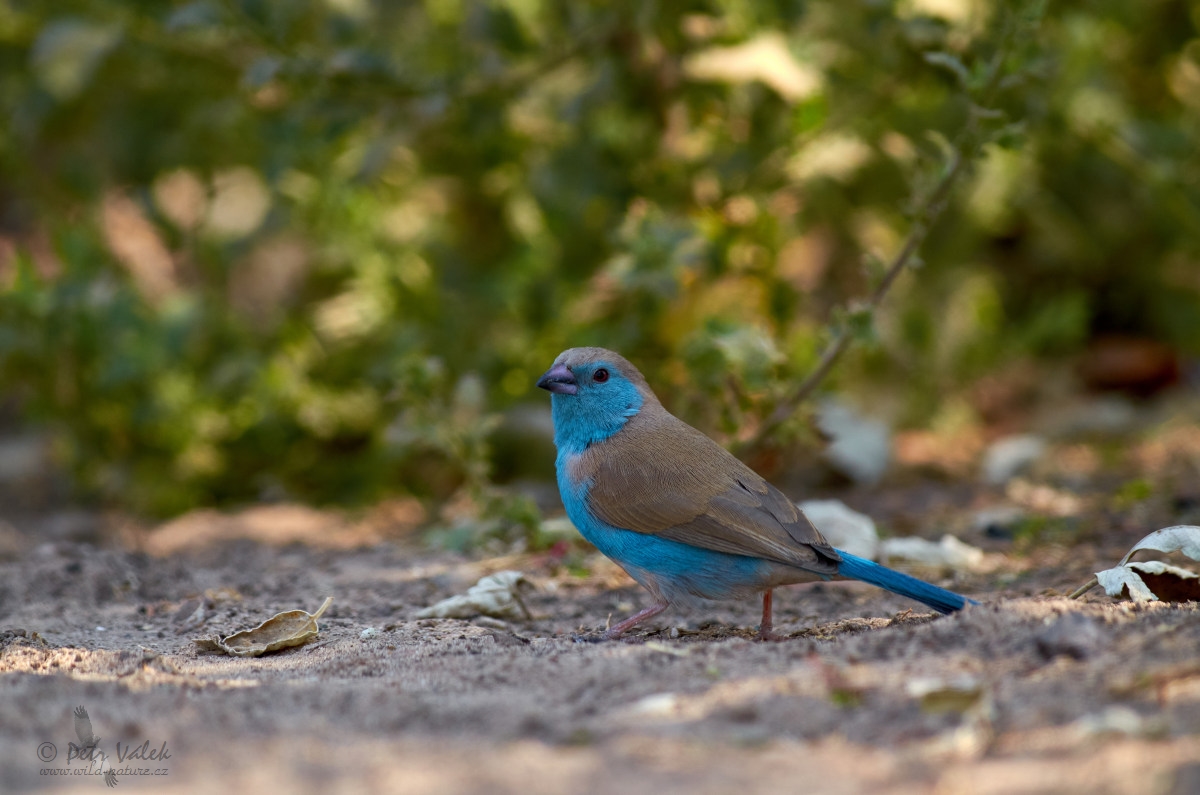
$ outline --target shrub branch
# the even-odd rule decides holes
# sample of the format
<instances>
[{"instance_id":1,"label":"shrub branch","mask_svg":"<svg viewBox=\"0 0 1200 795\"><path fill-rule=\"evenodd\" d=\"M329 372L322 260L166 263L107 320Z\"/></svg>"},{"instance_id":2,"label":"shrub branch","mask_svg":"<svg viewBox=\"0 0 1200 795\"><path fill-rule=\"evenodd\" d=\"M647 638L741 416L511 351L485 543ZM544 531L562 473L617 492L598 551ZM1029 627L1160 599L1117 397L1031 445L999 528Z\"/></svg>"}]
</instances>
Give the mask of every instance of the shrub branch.
<instances>
[{"instance_id":1,"label":"shrub branch","mask_svg":"<svg viewBox=\"0 0 1200 795\"><path fill-rule=\"evenodd\" d=\"M972 91L965 68L954 58L940 54L938 58L927 58L932 64L945 67L947 59L954 65L953 69L969 99L967 120L948 149L947 160L941 176L928 193L917 201L911 228L903 244L887 266L879 283L865 300L856 303L855 311L872 316L902 272L916 261L916 257L929 232L944 210L951 193L966 171L966 166L977 160L985 143L992 139L983 128L985 123L1004 115L990 106L1005 76L1004 64L1012 49L1019 26L1014 13L1007 21L980 88ZM832 336L815 367L793 390L778 401L771 412L750 437L736 444L735 451L743 455L762 449L769 438L794 415L800 405L812 395L831 371L856 336L848 324L842 323L833 329Z\"/></svg>"}]
</instances>

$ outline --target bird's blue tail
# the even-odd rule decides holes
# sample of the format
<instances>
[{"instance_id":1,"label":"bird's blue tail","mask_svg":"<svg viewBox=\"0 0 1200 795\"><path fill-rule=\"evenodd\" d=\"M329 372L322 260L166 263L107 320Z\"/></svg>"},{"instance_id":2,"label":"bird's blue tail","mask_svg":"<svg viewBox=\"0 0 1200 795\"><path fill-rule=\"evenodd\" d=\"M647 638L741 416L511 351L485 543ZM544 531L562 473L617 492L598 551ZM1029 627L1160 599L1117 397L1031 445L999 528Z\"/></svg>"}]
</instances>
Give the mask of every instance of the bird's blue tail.
<instances>
[{"instance_id":1,"label":"bird's blue tail","mask_svg":"<svg viewBox=\"0 0 1200 795\"><path fill-rule=\"evenodd\" d=\"M960 610L968 604L979 604L974 600L970 599L846 552L837 550L841 558L838 574L844 577L861 580L897 594L919 601L942 614L946 614Z\"/></svg>"}]
</instances>

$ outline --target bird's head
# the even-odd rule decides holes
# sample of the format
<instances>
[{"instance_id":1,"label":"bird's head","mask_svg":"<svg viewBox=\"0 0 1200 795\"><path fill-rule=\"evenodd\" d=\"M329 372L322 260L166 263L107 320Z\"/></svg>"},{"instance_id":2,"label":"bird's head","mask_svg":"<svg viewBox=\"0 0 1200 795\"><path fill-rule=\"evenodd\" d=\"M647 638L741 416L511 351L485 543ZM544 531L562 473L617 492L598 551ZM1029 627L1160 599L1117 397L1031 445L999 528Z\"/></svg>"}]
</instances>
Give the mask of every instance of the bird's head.
<instances>
[{"instance_id":1,"label":"bird's head","mask_svg":"<svg viewBox=\"0 0 1200 795\"><path fill-rule=\"evenodd\" d=\"M552 367L537 381L537 386L552 393L552 411L555 427L555 440L560 449L582 450L592 443L604 440L621 429L629 419L649 404L658 405L657 400L641 373L620 354L601 348L571 348L558 355Z\"/></svg>"}]
</instances>

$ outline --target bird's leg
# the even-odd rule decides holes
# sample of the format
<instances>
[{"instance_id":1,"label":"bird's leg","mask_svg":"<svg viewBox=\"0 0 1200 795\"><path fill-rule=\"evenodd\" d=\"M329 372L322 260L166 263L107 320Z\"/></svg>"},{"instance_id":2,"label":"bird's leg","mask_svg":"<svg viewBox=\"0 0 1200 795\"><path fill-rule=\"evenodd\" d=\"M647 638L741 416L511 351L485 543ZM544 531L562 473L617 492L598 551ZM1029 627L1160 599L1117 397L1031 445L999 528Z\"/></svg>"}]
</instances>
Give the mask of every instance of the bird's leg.
<instances>
[{"instance_id":1,"label":"bird's leg","mask_svg":"<svg viewBox=\"0 0 1200 795\"><path fill-rule=\"evenodd\" d=\"M782 639L773 633L772 610L772 603L773 589L767 589L763 595L763 609L759 635L759 641L775 641Z\"/></svg>"},{"instance_id":2,"label":"bird's leg","mask_svg":"<svg viewBox=\"0 0 1200 795\"><path fill-rule=\"evenodd\" d=\"M618 638L625 632L637 624L664 611L670 605L664 600L655 603L613 626L603 633L603 639L610 640Z\"/></svg>"}]
</instances>

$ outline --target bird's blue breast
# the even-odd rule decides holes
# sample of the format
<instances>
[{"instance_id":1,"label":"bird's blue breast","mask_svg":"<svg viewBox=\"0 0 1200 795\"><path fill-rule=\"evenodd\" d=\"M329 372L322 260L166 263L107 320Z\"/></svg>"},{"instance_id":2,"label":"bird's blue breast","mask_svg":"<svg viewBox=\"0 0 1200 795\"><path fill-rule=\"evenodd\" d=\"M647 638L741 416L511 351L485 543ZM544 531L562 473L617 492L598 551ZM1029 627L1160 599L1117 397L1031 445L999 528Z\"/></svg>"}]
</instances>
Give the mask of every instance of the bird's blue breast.
<instances>
[{"instance_id":1,"label":"bird's blue breast","mask_svg":"<svg viewBox=\"0 0 1200 795\"><path fill-rule=\"evenodd\" d=\"M622 566L634 579L654 593L673 603L686 602L696 598L709 599L731 599L756 593L767 587L772 566L761 559L709 550L649 534L611 526L600 520L588 507L588 482L571 483L570 461L574 454L560 449L556 462L559 489L569 517L584 537L602 553Z\"/></svg>"}]
</instances>

